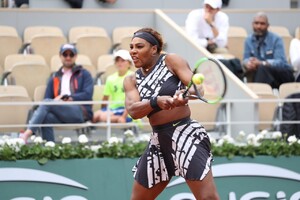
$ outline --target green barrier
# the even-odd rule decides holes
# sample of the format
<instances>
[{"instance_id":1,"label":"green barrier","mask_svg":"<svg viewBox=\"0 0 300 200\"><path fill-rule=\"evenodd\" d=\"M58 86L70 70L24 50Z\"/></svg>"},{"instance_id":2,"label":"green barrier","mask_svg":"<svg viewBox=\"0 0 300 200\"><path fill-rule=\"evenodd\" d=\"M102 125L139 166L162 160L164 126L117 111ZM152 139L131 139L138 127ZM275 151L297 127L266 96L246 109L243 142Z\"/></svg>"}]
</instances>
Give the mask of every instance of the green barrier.
<instances>
[{"instance_id":1,"label":"green barrier","mask_svg":"<svg viewBox=\"0 0 300 200\"><path fill-rule=\"evenodd\" d=\"M85 159L63 160L50 161L44 165L40 165L35 161L28 160L12 162L0 161L0 200L7 200L99 200L125 200L130 199L130 196L133 179L131 169L137 159L122 159L101 158L97 159ZM236 157L230 160L222 157L215 157L215 161L213 164L213 171L220 198L223 200L249 200L253 199L300 200L300 161L299 157L277 157L258 156L255 158L250 158ZM173 177L168 186L159 197L158 200L194 200L192 194L182 178Z\"/></svg>"}]
</instances>

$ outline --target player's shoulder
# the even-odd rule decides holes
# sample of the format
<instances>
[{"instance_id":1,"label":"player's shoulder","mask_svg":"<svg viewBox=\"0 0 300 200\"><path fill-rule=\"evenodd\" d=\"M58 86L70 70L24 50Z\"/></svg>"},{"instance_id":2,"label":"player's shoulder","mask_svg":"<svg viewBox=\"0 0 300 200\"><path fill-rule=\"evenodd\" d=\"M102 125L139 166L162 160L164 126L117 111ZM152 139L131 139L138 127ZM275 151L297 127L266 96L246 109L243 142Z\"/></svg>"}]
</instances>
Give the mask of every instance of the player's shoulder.
<instances>
[{"instance_id":1,"label":"player's shoulder","mask_svg":"<svg viewBox=\"0 0 300 200\"><path fill-rule=\"evenodd\" d=\"M183 59L180 55L173 53L168 53L167 55L166 53L166 58L164 59L169 60L176 60L174 61L178 60L182 60Z\"/></svg>"},{"instance_id":2,"label":"player's shoulder","mask_svg":"<svg viewBox=\"0 0 300 200\"><path fill-rule=\"evenodd\" d=\"M134 80L136 78L136 74L139 70L139 69L135 72L131 71L133 72L127 74L124 78L124 80Z\"/></svg>"},{"instance_id":3,"label":"player's shoulder","mask_svg":"<svg viewBox=\"0 0 300 200\"><path fill-rule=\"evenodd\" d=\"M178 66L176 65L180 66L184 63L186 63L186 60L184 58L177 54L172 53L168 53L170 54L167 54L165 60L167 65L170 66Z\"/></svg>"}]
</instances>

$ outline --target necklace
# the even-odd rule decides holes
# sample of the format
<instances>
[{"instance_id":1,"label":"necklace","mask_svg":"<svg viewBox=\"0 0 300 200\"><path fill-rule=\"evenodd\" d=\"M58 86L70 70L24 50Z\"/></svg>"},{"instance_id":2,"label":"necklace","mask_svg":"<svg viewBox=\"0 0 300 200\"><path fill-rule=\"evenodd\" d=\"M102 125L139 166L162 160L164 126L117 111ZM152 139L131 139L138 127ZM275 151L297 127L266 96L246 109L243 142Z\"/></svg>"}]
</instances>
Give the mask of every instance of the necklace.
<instances>
[{"instance_id":1,"label":"necklace","mask_svg":"<svg viewBox=\"0 0 300 200\"><path fill-rule=\"evenodd\" d=\"M151 67L149 68L143 68L143 70L146 74L147 73L153 68Z\"/></svg>"},{"instance_id":2,"label":"necklace","mask_svg":"<svg viewBox=\"0 0 300 200\"><path fill-rule=\"evenodd\" d=\"M158 62L157 61L158 57L155 62L154 61L152 66L151 64L149 68L143 68L143 70L146 74L147 73L156 65L154 64Z\"/></svg>"}]
</instances>

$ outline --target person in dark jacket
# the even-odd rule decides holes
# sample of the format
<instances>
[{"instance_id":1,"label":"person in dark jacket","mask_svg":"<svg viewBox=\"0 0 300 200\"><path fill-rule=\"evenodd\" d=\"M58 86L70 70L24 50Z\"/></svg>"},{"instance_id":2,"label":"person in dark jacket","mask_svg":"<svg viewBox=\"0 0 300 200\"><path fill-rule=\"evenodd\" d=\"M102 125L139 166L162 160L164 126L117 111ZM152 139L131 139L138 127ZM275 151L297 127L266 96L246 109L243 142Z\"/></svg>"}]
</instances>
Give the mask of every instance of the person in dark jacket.
<instances>
[{"instance_id":1,"label":"person in dark jacket","mask_svg":"<svg viewBox=\"0 0 300 200\"><path fill-rule=\"evenodd\" d=\"M282 120L283 122L288 121L299 121L300 119L300 103L298 102L285 102L282 107ZM289 136L295 135L296 137L300 139L300 124L295 122L295 124L287 123L282 123L280 127L280 131L284 134L286 134ZM300 97L300 93L298 92L296 93L294 93L286 97L286 99L299 99Z\"/></svg>"},{"instance_id":2,"label":"person in dark jacket","mask_svg":"<svg viewBox=\"0 0 300 200\"><path fill-rule=\"evenodd\" d=\"M25 132L20 134L20 137L27 141L28 138L40 128L35 125L44 124L69 123L82 123L92 119L93 114L91 105L68 104L68 102L77 101L91 101L93 93L93 80L91 74L80 66L75 64L77 56L77 50L74 45L68 44L63 44L60 50L60 56L63 66L56 72L53 75L48 82L45 94L45 102L59 102L58 105L40 105L33 115L29 122L29 126ZM52 127L41 127L42 137L48 141L55 141L55 139ZM65 103L59 103L64 101Z\"/></svg>"}]
</instances>

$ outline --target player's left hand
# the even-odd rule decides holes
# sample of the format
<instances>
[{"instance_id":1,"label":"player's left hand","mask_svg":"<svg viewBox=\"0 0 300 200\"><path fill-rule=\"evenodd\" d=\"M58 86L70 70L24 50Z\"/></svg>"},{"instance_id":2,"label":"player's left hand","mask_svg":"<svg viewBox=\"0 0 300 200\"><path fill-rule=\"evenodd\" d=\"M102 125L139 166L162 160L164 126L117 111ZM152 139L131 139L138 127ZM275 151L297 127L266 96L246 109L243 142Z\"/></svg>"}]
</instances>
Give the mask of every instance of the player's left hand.
<instances>
[{"instance_id":1,"label":"player's left hand","mask_svg":"<svg viewBox=\"0 0 300 200\"><path fill-rule=\"evenodd\" d=\"M183 98L183 96L184 90L178 90L174 95L172 99L173 99L173 103L175 107L183 106L187 104L188 102L188 98Z\"/></svg>"}]
</instances>

